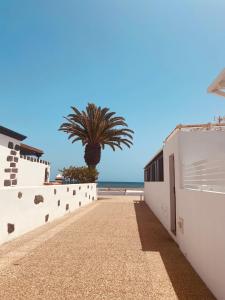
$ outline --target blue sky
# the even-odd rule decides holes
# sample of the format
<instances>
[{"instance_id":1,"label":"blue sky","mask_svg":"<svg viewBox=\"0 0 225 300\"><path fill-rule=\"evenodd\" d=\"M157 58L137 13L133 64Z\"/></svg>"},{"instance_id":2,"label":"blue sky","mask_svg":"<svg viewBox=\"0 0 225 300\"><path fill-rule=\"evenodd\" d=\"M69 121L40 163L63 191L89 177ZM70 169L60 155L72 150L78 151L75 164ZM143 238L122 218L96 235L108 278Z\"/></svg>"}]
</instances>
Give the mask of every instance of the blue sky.
<instances>
[{"instance_id":1,"label":"blue sky","mask_svg":"<svg viewBox=\"0 0 225 300\"><path fill-rule=\"evenodd\" d=\"M143 167L148 160L161 146L163 140L177 124L199 123L213 121L214 115L225 115L225 102L218 97L206 93L207 87L224 66L225 50L225 0L170 0L135 0L63 0L20 0L0 1L0 124L20 132L28 136L27 143L45 149L45 158L52 162L52 174L55 175L58 169L70 165L84 165L82 145L69 143L65 134L57 131L63 117L69 113L71 104L83 109L89 101L101 106L105 106L125 117L129 125L135 132L134 148L115 152L110 149L104 150L99 168L101 180L138 181L143 179Z\"/></svg>"}]
</instances>

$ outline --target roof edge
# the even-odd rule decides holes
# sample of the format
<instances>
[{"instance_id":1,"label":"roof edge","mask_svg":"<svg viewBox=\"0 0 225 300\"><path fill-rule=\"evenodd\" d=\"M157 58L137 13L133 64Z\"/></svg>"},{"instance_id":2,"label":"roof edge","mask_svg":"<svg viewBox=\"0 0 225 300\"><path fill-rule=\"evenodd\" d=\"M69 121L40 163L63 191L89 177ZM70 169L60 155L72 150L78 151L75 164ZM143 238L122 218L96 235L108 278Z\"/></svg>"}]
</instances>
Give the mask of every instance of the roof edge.
<instances>
[{"instance_id":1,"label":"roof edge","mask_svg":"<svg viewBox=\"0 0 225 300\"><path fill-rule=\"evenodd\" d=\"M150 160L148 162L144 167L144 169L158 156L162 151L163 153L163 148L164 147L160 148L161 149L157 151L154 156L152 156Z\"/></svg>"},{"instance_id":2,"label":"roof edge","mask_svg":"<svg viewBox=\"0 0 225 300\"><path fill-rule=\"evenodd\" d=\"M194 124L184 125L180 124L175 127L166 138L163 143L164 145L168 140L169 138L179 130L181 130L183 128L204 128L209 129L213 127L218 127L225 126L225 123L204 123L202 124ZM151 157L151 158L148 162L144 167L145 169L149 164L150 163L154 160L157 156L158 155L163 151L164 146L158 151L157 151L155 155Z\"/></svg>"},{"instance_id":3,"label":"roof edge","mask_svg":"<svg viewBox=\"0 0 225 300\"><path fill-rule=\"evenodd\" d=\"M20 145L20 149L21 151L30 152L28 153L38 155L42 156L44 153L44 151L42 150L29 145L21 143Z\"/></svg>"},{"instance_id":4,"label":"roof edge","mask_svg":"<svg viewBox=\"0 0 225 300\"><path fill-rule=\"evenodd\" d=\"M215 127L221 127L225 126L225 123L212 123L208 122L210 123L196 124L192 124L186 125L180 124L176 126L166 138L164 142L166 142L171 136L172 135L178 130L180 130L184 128L202 128L209 129Z\"/></svg>"},{"instance_id":5,"label":"roof edge","mask_svg":"<svg viewBox=\"0 0 225 300\"><path fill-rule=\"evenodd\" d=\"M15 139L21 141L25 140L27 138L26 136L14 131L3 126L0 126L0 134L2 134Z\"/></svg>"}]
</instances>

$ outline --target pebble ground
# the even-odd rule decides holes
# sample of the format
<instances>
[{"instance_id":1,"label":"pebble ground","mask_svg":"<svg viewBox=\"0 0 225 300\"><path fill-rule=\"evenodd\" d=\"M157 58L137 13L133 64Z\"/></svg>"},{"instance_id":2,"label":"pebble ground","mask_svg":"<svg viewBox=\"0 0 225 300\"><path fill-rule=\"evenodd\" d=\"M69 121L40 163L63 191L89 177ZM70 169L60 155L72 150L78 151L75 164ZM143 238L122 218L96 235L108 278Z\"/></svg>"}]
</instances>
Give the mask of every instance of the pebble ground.
<instances>
[{"instance_id":1,"label":"pebble ground","mask_svg":"<svg viewBox=\"0 0 225 300\"><path fill-rule=\"evenodd\" d=\"M139 200L133 196L116 196L97 200L97 202L68 215L60 220L50 223L36 230L0 247L0 300L67 299L103 299L107 300L116 299L181 299L200 300L215 299L184 257L175 243L144 202Z\"/></svg>"}]
</instances>

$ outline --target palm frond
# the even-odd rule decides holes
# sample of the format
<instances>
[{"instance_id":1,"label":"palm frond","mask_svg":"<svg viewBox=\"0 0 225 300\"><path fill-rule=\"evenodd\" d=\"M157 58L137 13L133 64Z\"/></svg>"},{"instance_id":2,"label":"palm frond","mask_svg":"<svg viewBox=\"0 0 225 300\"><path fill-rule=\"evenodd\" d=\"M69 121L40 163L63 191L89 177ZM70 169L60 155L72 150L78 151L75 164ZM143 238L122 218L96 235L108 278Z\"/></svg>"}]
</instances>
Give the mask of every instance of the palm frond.
<instances>
[{"instance_id":1,"label":"palm frond","mask_svg":"<svg viewBox=\"0 0 225 300\"><path fill-rule=\"evenodd\" d=\"M102 149L106 145L110 146L114 150L118 148L122 149L122 145L126 145L128 147L132 146L133 135L134 131L128 128L128 126L124 118L120 116L116 116L116 112L111 112L108 107L102 108L92 103L88 103L86 110L81 111L74 106L71 107L72 111L67 117L65 117L66 122L62 123L59 130L64 132L68 134L68 138L72 140L73 143L80 140L83 145L89 144L92 145L101 145Z\"/></svg>"}]
</instances>

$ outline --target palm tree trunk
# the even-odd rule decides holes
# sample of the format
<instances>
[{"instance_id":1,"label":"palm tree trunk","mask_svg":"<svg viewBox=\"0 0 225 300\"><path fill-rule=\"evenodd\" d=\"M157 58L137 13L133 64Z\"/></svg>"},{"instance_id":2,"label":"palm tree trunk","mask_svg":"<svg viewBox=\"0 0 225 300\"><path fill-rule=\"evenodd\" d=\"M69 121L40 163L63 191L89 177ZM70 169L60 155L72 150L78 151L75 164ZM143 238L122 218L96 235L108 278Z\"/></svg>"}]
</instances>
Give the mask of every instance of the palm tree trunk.
<instances>
[{"instance_id":1,"label":"palm tree trunk","mask_svg":"<svg viewBox=\"0 0 225 300\"><path fill-rule=\"evenodd\" d=\"M85 148L85 153L84 157L85 161L89 168L96 168L96 165L100 162L101 154L101 148L100 144L87 144Z\"/></svg>"}]
</instances>

